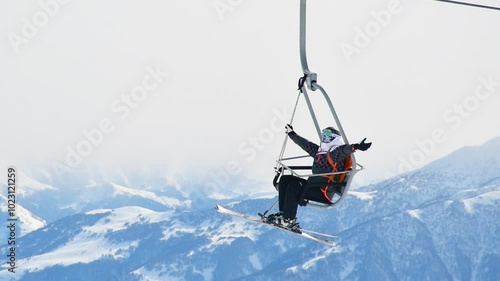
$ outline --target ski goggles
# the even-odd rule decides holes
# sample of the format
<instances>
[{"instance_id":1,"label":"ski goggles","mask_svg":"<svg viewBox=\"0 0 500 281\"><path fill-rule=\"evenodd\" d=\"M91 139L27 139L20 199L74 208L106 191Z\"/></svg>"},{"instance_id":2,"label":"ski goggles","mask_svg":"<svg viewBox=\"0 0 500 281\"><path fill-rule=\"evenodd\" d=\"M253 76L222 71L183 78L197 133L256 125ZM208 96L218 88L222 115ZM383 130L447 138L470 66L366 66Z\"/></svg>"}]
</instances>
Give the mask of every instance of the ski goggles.
<instances>
[{"instance_id":1,"label":"ski goggles","mask_svg":"<svg viewBox=\"0 0 500 281\"><path fill-rule=\"evenodd\" d=\"M329 143L330 142L337 137L337 135L333 133L330 129L324 129L323 131L322 129L321 138L322 138L321 141L325 143Z\"/></svg>"}]
</instances>

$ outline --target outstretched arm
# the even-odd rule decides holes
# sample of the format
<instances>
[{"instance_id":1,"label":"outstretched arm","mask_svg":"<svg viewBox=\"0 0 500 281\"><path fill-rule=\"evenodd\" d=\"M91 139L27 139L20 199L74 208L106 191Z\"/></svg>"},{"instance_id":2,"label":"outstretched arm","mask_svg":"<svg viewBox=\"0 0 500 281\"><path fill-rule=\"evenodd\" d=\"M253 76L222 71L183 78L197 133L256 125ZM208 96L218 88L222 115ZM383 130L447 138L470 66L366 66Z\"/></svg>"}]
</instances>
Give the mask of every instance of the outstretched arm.
<instances>
[{"instance_id":1,"label":"outstretched arm","mask_svg":"<svg viewBox=\"0 0 500 281\"><path fill-rule=\"evenodd\" d=\"M353 151L358 150L365 151L370 148L372 144L371 142L367 143L366 142L365 143L366 139L365 137L360 143L352 144L352 149Z\"/></svg>"},{"instance_id":2,"label":"outstretched arm","mask_svg":"<svg viewBox=\"0 0 500 281\"><path fill-rule=\"evenodd\" d=\"M331 152L332 154L332 158L337 160L338 162L338 159L344 159L348 156L353 153L357 150L365 151L370 147L372 143L365 143L366 137L362 142L353 144L346 144L339 147L335 149Z\"/></svg>"},{"instance_id":3,"label":"outstretched arm","mask_svg":"<svg viewBox=\"0 0 500 281\"><path fill-rule=\"evenodd\" d=\"M371 142L367 143L366 142L365 143L366 139L365 137L360 143L356 143L348 145L342 145L338 151L344 155L341 156L345 157L353 153L358 150L364 151L368 150L371 146L372 144Z\"/></svg>"},{"instance_id":4,"label":"outstretched arm","mask_svg":"<svg viewBox=\"0 0 500 281\"><path fill-rule=\"evenodd\" d=\"M308 152L306 153L312 157L314 157L315 156L318 150L319 146L312 142L302 137L296 133L290 125L286 125L286 131L289 137L300 147L305 151Z\"/></svg>"}]
</instances>

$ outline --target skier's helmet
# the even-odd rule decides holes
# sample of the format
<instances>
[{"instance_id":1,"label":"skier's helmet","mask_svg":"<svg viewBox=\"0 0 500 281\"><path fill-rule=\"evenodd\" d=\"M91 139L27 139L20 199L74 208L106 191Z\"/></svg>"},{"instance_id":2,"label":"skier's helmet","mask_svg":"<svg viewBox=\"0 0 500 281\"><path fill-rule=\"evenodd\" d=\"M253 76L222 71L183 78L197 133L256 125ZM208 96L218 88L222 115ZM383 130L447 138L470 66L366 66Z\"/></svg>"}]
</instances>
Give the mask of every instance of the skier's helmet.
<instances>
[{"instance_id":1,"label":"skier's helmet","mask_svg":"<svg viewBox=\"0 0 500 281\"><path fill-rule=\"evenodd\" d=\"M328 143L334 140L335 138L340 137L340 132L336 129L332 127L328 127L324 129L323 128L321 135L321 141L324 143Z\"/></svg>"}]
</instances>

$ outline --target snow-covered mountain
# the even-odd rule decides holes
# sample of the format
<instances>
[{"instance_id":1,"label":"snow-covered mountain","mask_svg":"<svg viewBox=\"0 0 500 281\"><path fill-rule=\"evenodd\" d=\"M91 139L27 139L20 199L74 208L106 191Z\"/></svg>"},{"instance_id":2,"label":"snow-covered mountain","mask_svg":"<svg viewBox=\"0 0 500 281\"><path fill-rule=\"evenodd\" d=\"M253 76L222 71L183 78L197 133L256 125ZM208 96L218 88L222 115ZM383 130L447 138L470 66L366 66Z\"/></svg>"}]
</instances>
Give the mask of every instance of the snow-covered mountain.
<instances>
[{"instance_id":1,"label":"snow-covered mountain","mask_svg":"<svg viewBox=\"0 0 500 281\"><path fill-rule=\"evenodd\" d=\"M141 194L146 201L125 201L127 196L137 197L138 189L111 183L87 188L103 189L105 197L123 196L124 205L88 210L61 218L18 239L19 252L17 273L0 270L0 280L435 280L500 280L500 224L500 137L481 146L463 148L416 171L352 191L338 207L330 210L321 210L308 207L299 209L300 223L305 228L338 235L336 247L328 247L264 225L258 225L218 213L212 208L201 210L190 208L185 198L164 198L151 191ZM239 200L226 205L238 211L251 214L266 210L276 198ZM159 210L152 208L152 202L171 207ZM0 255L5 257L6 245L0 247Z\"/></svg>"},{"instance_id":2,"label":"snow-covered mountain","mask_svg":"<svg viewBox=\"0 0 500 281\"><path fill-rule=\"evenodd\" d=\"M101 208L117 208L125 206L140 206L157 211L164 211L176 208L189 208L193 201L180 191L177 186L161 176L146 178L150 175L141 175L142 181L136 176L135 180L120 174L113 179L88 172L80 172L66 178L64 182L58 181L56 176L48 176L48 172L32 173L41 178L37 179L25 173L20 173L19 185L16 191L17 206L29 210L44 221L51 222L66 216ZM6 188L1 188L0 195L5 195ZM23 232L29 230L23 228ZM148 190L151 188L156 190Z\"/></svg>"},{"instance_id":3,"label":"snow-covered mountain","mask_svg":"<svg viewBox=\"0 0 500 281\"><path fill-rule=\"evenodd\" d=\"M20 223L21 223L20 227L21 231L20 234L23 235L40 228L44 227L46 224L45 220L38 217L20 205L16 205L16 213L19 218ZM0 195L0 208L2 216L1 216L3 221L6 221L8 212L8 208L7 204L8 200L4 195Z\"/></svg>"}]
</instances>

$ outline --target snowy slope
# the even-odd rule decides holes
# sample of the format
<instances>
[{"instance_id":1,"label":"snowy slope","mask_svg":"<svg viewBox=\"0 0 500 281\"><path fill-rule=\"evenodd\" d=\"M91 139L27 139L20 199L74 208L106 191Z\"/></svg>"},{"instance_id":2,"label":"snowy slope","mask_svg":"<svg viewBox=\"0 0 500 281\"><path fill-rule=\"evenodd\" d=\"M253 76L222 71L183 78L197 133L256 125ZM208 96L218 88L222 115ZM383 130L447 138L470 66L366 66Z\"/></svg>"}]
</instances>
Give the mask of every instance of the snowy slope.
<instances>
[{"instance_id":1,"label":"snowy slope","mask_svg":"<svg viewBox=\"0 0 500 281\"><path fill-rule=\"evenodd\" d=\"M19 173L18 187L22 187L23 188L18 188L16 191L19 195L25 197L29 197L38 192L46 190L55 190L56 188L49 184L46 184L38 181L32 178L26 174L22 172Z\"/></svg>"},{"instance_id":2,"label":"snowy slope","mask_svg":"<svg viewBox=\"0 0 500 281\"><path fill-rule=\"evenodd\" d=\"M70 240L49 252L43 253L29 257L29 260L23 259L19 261L21 273L26 272L34 272L58 265L66 266L81 263L89 263L103 258L110 259L119 259L128 258L132 248L138 247L138 240L117 242L106 238L111 234L124 230L130 225L136 224L157 222L162 220L163 213L158 213L139 207L126 207L114 210L98 210L86 213L88 215L102 215L104 216L92 225L79 225L81 231L75 231L73 236Z\"/></svg>"},{"instance_id":3,"label":"snowy slope","mask_svg":"<svg viewBox=\"0 0 500 281\"><path fill-rule=\"evenodd\" d=\"M188 203L186 202L181 202L180 200L163 196L158 196L153 192L149 191L139 190L123 186L111 182L111 184L114 190L113 196L118 196L122 195L130 197L135 197L133 196L139 197L153 201L170 208L175 207L182 206Z\"/></svg>"},{"instance_id":4,"label":"snowy slope","mask_svg":"<svg viewBox=\"0 0 500 281\"><path fill-rule=\"evenodd\" d=\"M32 213L21 205L16 203L16 214L21 224L21 233L20 231L21 236L26 234L37 229L44 227L46 224L46 222ZM0 195L0 202L1 213L6 216L8 211L7 204L7 199L4 195ZM6 221L7 217L1 217Z\"/></svg>"},{"instance_id":5,"label":"snowy slope","mask_svg":"<svg viewBox=\"0 0 500 281\"><path fill-rule=\"evenodd\" d=\"M55 188L51 184L43 182L44 177L38 181L25 174L20 180L17 189L17 199L19 204L37 216L48 222L56 220L66 216L91 210L98 208L118 208L123 206L136 205L141 206L158 211L165 211L174 208L189 208L192 203L191 198L186 198L180 193L174 193L178 197L174 197L162 191L162 187L172 193L171 188L168 188L168 179L158 177L156 186L146 186L138 183L138 187L132 186L128 186L124 183L132 181L122 176L114 180L122 181L117 182L102 178L94 178L83 180L79 178L67 179L65 183ZM139 182L139 176L135 179ZM7 189L2 188L2 192ZM152 188L150 191L146 188ZM82 177L85 175L78 175Z\"/></svg>"}]
</instances>

